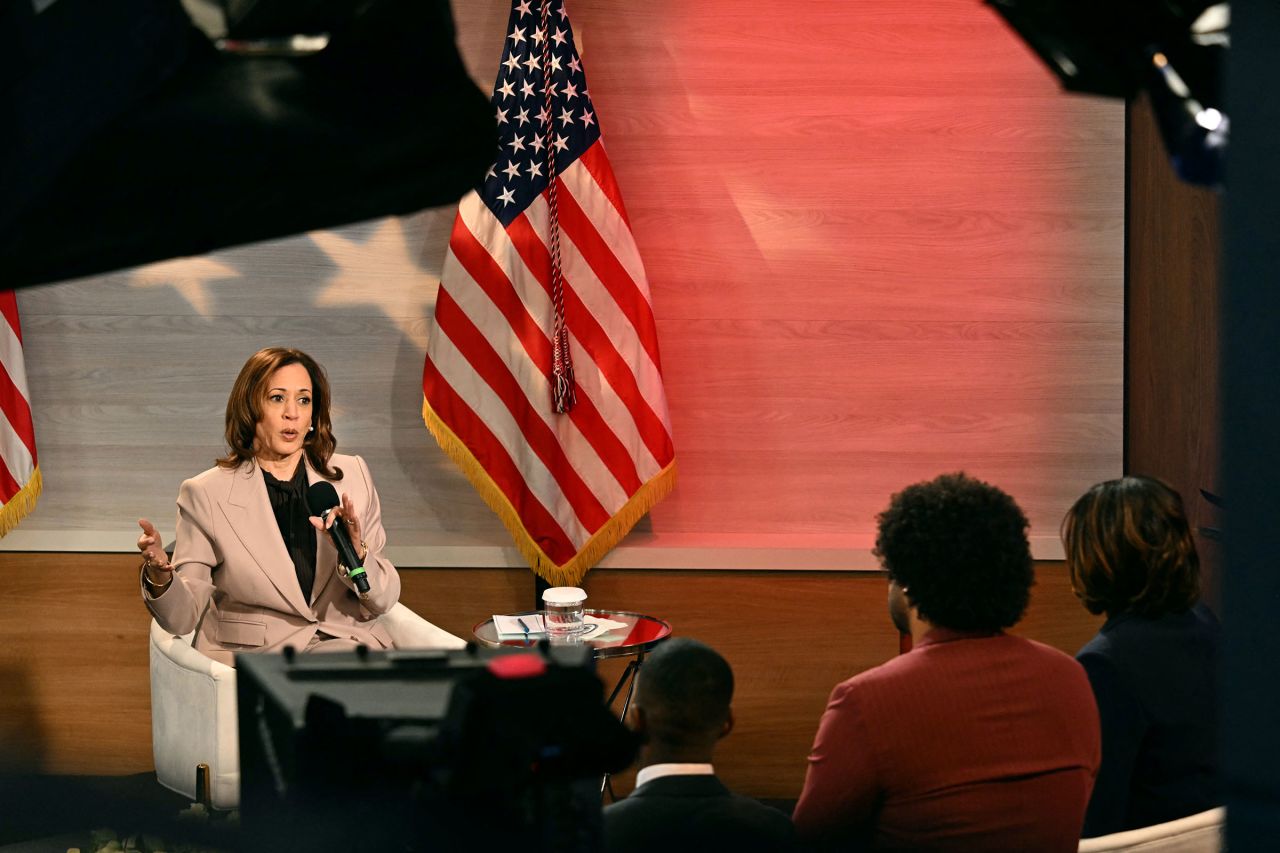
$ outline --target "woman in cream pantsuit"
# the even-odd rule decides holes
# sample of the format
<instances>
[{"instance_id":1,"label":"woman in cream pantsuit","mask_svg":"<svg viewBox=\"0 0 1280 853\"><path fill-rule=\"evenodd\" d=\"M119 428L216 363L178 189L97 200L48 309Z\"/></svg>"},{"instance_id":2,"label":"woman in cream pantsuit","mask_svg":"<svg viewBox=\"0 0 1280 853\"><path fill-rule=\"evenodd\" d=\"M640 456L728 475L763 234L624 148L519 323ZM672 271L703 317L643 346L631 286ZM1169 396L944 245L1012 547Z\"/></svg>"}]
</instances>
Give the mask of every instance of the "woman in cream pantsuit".
<instances>
[{"instance_id":1,"label":"woman in cream pantsuit","mask_svg":"<svg viewBox=\"0 0 1280 853\"><path fill-rule=\"evenodd\" d=\"M173 563L167 560L158 531L144 518L138 544L144 558L140 579L143 600L161 626L177 635L197 630L194 647L214 659L232 665L235 652L277 651L288 645L300 651L353 649L358 643L377 649L391 647L390 635L375 620L396 604L401 586L395 567L381 554L385 545L378 495L363 459L336 453L329 412L330 394L325 372L312 358L299 350L274 347L256 352L242 368L226 405L226 439L230 452L212 468L182 483L180 491ZM308 485L324 480L332 483L342 502L326 521L346 525L371 587L367 599L361 600L320 519L310 515L305 499Z\"/></svg>"}]
</instances>

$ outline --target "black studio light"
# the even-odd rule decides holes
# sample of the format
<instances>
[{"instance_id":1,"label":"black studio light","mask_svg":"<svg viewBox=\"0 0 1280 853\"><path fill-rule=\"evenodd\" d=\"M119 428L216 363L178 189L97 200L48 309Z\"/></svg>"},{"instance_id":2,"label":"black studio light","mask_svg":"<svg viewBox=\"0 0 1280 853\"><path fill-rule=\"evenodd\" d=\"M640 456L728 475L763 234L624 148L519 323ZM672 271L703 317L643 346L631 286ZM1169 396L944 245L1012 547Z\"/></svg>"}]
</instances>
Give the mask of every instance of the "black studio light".
<instances>
[{"instance_id":1,"label":"black studio light","mask_svg":"<svg viewBox=\"0 0 1280 853\"><path fill-rule=\"evenodd\" d=\"M1150 98L1166 149L1179 176L1191 183L1214 185L1220 181L1230 125L1223 105L1221 73L1228 44L1228 4L1202 0L986 0L1070 91L1128 98L1145 91Z\"/></svg>"},{"instance_id":2,"label":"black studio light","mask_svg":"<svg viewBox=\"0 0 1280 853\"><path fill-rule=\"evenodd\" d=\"M179 0L11 0L0 5L0 100L9 126L0 137L0 286L11 288L59 280L387 215L400 215L456 200L476 183L490 163L495 136L493 115L485 94L470 80L458 54L448 0L224 0L228 38L213 41L194 25Z\"/></svg>"}]
</instances>

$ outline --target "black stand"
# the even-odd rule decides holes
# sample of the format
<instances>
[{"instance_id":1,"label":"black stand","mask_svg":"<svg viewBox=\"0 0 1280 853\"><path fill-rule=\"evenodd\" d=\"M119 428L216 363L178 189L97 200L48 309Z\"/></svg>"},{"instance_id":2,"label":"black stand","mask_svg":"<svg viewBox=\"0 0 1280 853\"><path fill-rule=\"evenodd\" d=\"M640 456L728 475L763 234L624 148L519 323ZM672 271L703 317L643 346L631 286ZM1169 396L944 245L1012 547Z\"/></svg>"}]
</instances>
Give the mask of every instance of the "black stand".
<instances>
[{"instance_id":1,"label":"black stand","mask_svg":"<svg viewBox=\"0 0 1280 853\"><path fill-rule=\"evenodd\" d=\"M629 661L608 699L605 706L611 709L617 697L626 686L626 696L619 717L620 721L625 724L628 711L634 693L637 677L645 656L645 651L642 647L637 652L635 657ZM602 800L607 792L611 801L617 801L610 784L610 774L605 773L602 778L600 792Z\"/></svg>"},{"instance_id":2,"label":"black stand","mask_svg":"<svg viewBox=\"0 0 1280 853\"><path fill-rule=\"evenodd\" d=\"M551 587L549 582L536 574L533 576L535 581L533 610L540 610L543 608L542 597L543 592Z\"/></svg>"}]
</instances>

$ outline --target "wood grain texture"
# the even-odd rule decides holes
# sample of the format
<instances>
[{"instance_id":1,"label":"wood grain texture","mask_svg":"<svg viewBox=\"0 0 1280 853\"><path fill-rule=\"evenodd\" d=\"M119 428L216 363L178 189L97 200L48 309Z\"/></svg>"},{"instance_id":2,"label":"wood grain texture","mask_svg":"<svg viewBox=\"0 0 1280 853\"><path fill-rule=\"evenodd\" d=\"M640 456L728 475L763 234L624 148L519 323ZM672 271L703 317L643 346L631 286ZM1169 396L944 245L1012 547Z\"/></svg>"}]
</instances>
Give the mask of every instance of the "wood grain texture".
<instances>
[{"instance_id":1,"label":"wood grain texture","mask_svg":"<svg viewBox=\"0 0 1280 853\"><path fill-rule=\"evenodd\" d=\"M10 593L0 598L0 752L22 761L10 770L86 774L121 775L153 769L150 724L148 637L150 615L142 604L137 587L138 559L119 555L69 554L2 554L0 562Z\"/></svg>"},{"instance_id":2,"label":"wood grain texture","mask_svg":"<svg viewBox=\"0 0 1280 853\"><path fill-rule=\"evenodd\" d=\"M669 620L676 635L696 637L718 648L735 669L737 729L719 749L717 764L725 780L737 790L760 797L793 798L801 786L807 753L830 690L836 683L896 655L898 641L886 614L884 576L868 572L696 572L598 570L587 577L591 605L650 613ZM114 775L151 770L147 634L150 617L137 596L137 558L116 554L2 554L0 567L11 580L11 593L0 599L0 750L13 770ZM402 569L403 603L450 631L469 638L471 626L492 614L530 608L533 602L533 580L525 570ZM1061 564L1040 563L1029 612L1017 631L1073 654L1092 634L1100 622L1074 600ZM600 668L603 681L611 687L622 670L622 661L605 661ZM633 784L631 773L618 776L616 790L624 794Z\"/></svg>"},{"instance_id":3,"label":"wood grain texture","mask_svg":"<svg viewBox=\"0 0 1280 853\"><path fill-rule=\"evenodd\" d=\"M1221 495L1219 457L1219 250L1220 199L1213 190L1187 184L1175 176L1147 100L1139 100L1129 109L1128 310L1126 325L1128 342L1126 472L1161 477L1181 493L1192 529L1222 526L1222 513L1200 495L1200 488ZM1210 598L1216 600L1216 580L1222 560L1221 542L1196 536Z\"/></svg>"},{"instance_id":4,"label":"wood grain texture","mask_svg":"<svg viewBox=\"0 0 1280 853\"><path fill-rule=\"evenodd\" d=\"M1038 555L1051 553L1062 512L1089 484L1121 473L1123 359L1124 124L1119 103L1062 95L1052 77L988 9L970 0L852 4L827 0L787 8L719 0L624 4L581 0L572 9L593 97L651 283L680 469L680 485L628 542L627 566L708 564L705 556L740 547L782 556L818 543L844 555L833 567L863 566L876 514L903 484L963 468L1009 489L1029 511ZM340 449L364 454L379 485L390 542L428 565L462 552L481 555L465 564L520 565L505 531L436 446L421 424L421 363L453 209L437 209L21 292L28 370L46 490L35 513L1 547L131 550L137 516L149 516L171 535L176 488L220 453L224 397L243 358L265 344L292 344L312 352L330 371ZM487 90L495 77L509 6L504 0L455 2L460 50L474 79ZM644 548L659 547L665 534L698 544L646 564Z\"/></svg>"}]
</instances>

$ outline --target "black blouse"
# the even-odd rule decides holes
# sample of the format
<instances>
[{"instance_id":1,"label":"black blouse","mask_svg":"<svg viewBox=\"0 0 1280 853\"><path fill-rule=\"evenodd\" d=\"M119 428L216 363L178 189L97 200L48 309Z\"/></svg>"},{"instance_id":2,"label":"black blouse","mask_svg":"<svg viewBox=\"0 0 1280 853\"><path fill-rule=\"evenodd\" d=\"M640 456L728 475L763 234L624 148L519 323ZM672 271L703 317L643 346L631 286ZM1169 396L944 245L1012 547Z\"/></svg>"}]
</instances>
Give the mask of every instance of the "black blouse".
<instances>
[{"instance_id":1,"label":"black blouse","mask_svg":"<svg viewBox=\"0 0 1280 853\"><path fill-rule=\"evenodd\" d=\"M310 605L315 576L316 550L316 529L312 526L306 500L307 479L305 466L300 459L292 477L286 481L280 480L262 468L262 472L273 511L285 545L294 565L296 575L305 599Z\"/></svg>"}]
</instances>

